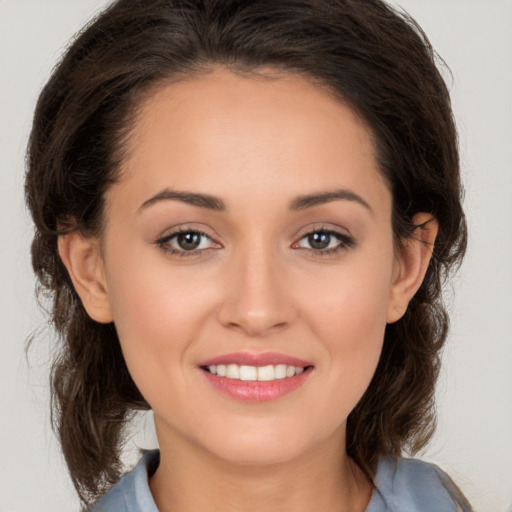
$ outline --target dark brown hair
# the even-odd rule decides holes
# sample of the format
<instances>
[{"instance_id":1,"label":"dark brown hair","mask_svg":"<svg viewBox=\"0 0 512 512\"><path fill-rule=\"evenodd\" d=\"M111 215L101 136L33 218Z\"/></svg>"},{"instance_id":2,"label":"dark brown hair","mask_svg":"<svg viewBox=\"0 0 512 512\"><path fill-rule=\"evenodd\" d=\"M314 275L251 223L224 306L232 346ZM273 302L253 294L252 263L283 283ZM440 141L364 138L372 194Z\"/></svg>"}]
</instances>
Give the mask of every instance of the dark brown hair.
<instances>
[{"instance_id":1,"label":"dark brown hair","mask_svg":"<svg viewBox=\"0 0 512 512\"><path fill-rule=\"evenodd\" d=\"M438 219L439 230L432 259L424 281L401 320L387 326L381 360L367 391L347 420L347 452L371 476L379 455L418 451L429 440L434 428L434 387L439 372L440 352L447 335L448 321L441 294L446 277L462 258L466 243L466 229L461 200L457 139L447 87L436 66L436 56L425 35L412 19L377 0L118 0L93 21L76 37L39 97L29 145L26 197L35 225L31 259L41 287L52 300L51 318L60 338L60 349L52 369L53 419L74 484L83 502L90 502L107 490L120 477L123 428L134 410L149 408L132 380L123 359L114 324L98 324L88 317L57 253L57 238L68 229L78 229L86 235L101 234L105 190L115 181L138 106L156 86L200 74L218 65L245 74L270 69L305 77L327 88L354 109L372 130L380 169L393 195L393 229L397 243L413 235L413 214L427 211Z\"/></svg>"}]
</instances>

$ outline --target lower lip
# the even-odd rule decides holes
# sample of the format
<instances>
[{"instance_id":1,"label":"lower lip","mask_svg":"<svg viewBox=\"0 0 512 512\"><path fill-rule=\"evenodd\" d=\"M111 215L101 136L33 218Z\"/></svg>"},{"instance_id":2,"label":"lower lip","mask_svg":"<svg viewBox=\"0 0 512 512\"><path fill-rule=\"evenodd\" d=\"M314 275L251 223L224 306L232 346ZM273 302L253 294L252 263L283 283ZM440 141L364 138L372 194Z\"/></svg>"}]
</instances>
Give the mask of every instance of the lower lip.
<instances>
[{"instance_id":1,"label":"lower lip","mask_svg":"<svg viewBox=\"0 0 512 512\"><path fill-rule=\"evenodd\" d=\"M223 377L212 374L206 370L202 370L210 384L219 391L237 400L247 402L264 402L276 400L290 393L300 387L310 375L312 369L310 366L298 375L272 381L245 381Z\"/></svg>"}]
</instances>

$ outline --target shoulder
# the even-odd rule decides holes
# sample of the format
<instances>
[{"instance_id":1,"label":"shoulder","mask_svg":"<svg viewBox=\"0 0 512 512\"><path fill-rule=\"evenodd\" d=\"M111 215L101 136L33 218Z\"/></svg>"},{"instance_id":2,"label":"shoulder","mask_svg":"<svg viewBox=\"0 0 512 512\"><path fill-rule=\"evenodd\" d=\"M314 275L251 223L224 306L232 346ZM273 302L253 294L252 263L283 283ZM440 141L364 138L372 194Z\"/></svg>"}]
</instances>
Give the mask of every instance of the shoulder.
<instances>
[{"instance_id":1,"label":"shoulder","mask_svg":"<svg viewBox=\"0 0 512 512\"><path fill-rule=\"evenodd\" d=\"M375 489L368 508L366 512L429 512L433 511L452 512L470 512L471 508L448 475L435 465L414 459L390 457L383 457L379 460L375 480Z\"/></svg>"},{"instance_id":2,"label":"shoulder","mask_svg":"<svg viewBox=\"0 0 512 512\"><path fill-rule=\"evenodd\" d=\"M149 488L149 476L155 471L159 461L159 450L145 452L145 453L133 470L125 474L114 487L113 487L90 508L88 512L158 512Z\"/></svg>"}]
</instances>

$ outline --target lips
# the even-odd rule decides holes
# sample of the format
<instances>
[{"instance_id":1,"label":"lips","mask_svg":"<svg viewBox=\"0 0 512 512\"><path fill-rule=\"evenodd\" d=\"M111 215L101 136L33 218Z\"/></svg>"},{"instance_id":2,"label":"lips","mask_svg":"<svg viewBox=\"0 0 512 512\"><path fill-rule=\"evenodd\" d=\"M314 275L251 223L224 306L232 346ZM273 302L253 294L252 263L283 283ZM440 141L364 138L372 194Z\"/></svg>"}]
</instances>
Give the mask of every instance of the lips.
<instances>
[{"instance_id":1,"label":"lips","mask_svg":"<svg viewBox=\"0 0 512 512\"><path fill-rule=\"evenodd\" d=\"M307 361L283 354L266 352L259 354L240 352L225 355L206 360L199 365L208 381L216 390L235 399L247 402L260 402L278 399L297 389L306 381L313 369L313 365Z\"/></svg>"},{"instance_id":2,"label":"lips","mask_svg":"<svg viewBox=\"0 0 512 512\"><path fill-rule=\"evenodd\" d=\"M209 365L206 368L211 374L238 380L247 381L269 381L278 380L291 377L298 375L304 371L304 367L300 366L298 367L284 364L260 366L238 365L234 364L220 365Z\"/></svg>"},{"instance_id":3,"label":"lips","mask_svg":"<svg viewBox=\"0 0 512 512\"><path fill-rule=\"evenodd\" d=\"M312 363L292 356L273 352L257 353L241 352L224 355L209 359L199 364L199 366L203 367L222 364L227 365L232 364L252 366L262 366L283 364L291 366L302 367L312 366Z\"/></svg>"}]
</instances>

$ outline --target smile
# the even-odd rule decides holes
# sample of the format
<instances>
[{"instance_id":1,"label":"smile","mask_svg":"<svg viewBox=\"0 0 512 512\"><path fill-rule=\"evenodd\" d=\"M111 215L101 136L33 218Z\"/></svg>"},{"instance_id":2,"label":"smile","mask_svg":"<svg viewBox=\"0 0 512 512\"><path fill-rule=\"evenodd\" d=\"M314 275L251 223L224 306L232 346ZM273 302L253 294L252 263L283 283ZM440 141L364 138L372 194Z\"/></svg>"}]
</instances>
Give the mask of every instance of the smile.
<instances>
[{"instance_id":1,"label":"smile","mask_svg":"<svg viewBox=\"0 0 512 512\"><path fill-rule=\"evenodd\" d=\"M304 367L298 366L299 367L284 364L260 366L253 366L232 364L224 365L221 364L217 365L211 365L206 368L211 374L230 379L245 381L271 381L289 378L300 374L304 371Z\"/></svg>"},{"instance_id":2,"label":"smile","mask_svg":"<svg viewBox=\"0 0 512 512\"><path fill-rule=\"evenodd\" d=\"M245 402L264 402L278 399L301 387L313 372L314 366L309 362L286 355L273 353L263 353L257 354L245 352L241 352L222 356L202 362L199 366L210 385L216 390L234 399Z\"/></svg>"}]
</instances>

